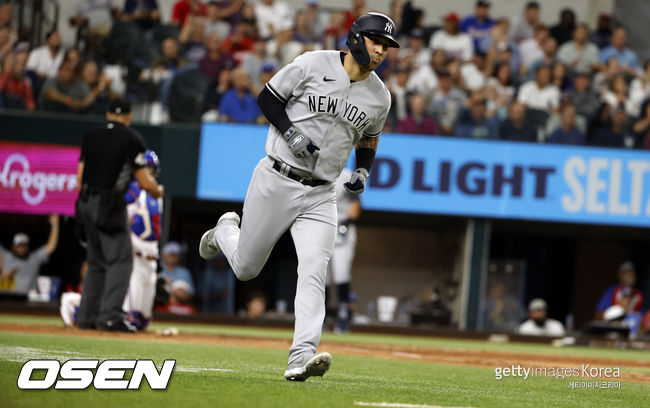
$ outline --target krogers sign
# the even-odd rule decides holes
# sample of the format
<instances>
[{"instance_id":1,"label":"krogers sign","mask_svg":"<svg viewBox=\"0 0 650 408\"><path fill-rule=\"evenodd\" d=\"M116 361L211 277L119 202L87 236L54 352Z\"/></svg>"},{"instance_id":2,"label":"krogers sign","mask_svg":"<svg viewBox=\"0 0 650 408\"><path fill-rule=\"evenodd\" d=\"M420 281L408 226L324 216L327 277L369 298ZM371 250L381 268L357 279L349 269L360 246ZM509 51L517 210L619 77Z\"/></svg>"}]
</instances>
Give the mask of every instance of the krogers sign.
<instances>
[{"instance_id":1,"label":"krogers sign","mask_svg":"<svg viewBox=\"0 0 650 408\"><path fill-rule=\"evenodd\" d=\"M77 183L76 176L79 153L78 147L0 142L0 212L46 214L54 212L64 215L74 215L74 203L77 197Z\"/></svg>"}]
</instances>

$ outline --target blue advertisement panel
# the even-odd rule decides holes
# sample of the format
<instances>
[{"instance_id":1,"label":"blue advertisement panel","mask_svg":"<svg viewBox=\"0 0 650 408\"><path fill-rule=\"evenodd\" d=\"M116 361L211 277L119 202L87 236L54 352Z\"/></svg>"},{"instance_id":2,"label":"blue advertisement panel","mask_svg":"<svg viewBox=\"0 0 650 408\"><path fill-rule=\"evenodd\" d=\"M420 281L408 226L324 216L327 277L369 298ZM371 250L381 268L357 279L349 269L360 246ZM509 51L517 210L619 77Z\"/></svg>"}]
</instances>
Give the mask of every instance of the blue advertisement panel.
<instances>
[{"instance_id":1,"label":"blue advertisement panel","mask_svg":"<svg viewBox=\"0 0 650 408\"><path fill-rule=\"evenodd\" d=\"M645 151L550 145L393 134L383 134L367 188L362 197L365 208L371 210L444 214L475 217L528 219L534 220L650 227L650 152ZM198 198L228 201L243 201L254 166L264 155L267 127L220 124L204 124L202 133L197 192Z\"/></svg>"}]
</instances>

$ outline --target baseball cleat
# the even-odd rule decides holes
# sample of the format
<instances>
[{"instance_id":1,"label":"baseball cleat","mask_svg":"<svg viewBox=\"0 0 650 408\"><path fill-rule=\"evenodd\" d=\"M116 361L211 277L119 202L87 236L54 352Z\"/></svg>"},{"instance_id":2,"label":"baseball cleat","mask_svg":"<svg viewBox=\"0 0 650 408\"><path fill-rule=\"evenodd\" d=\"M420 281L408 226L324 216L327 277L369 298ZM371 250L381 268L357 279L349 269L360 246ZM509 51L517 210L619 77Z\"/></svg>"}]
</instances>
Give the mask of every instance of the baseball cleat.
<instances>
[{"instance_id":1,"label":"baseball cleat","mask_svg":"<svg viewBox=\"0 0 650 408\"><path fill-rule=\"evenodd\" d=\"M215 226L215 227L205 232L200 240L199 253L202 258L206 260L212 259L214 257L221 251L214 238L214 234L218 226L223 223L232 222L237 226L240 222L240 217L234 212L227 212L220 217Z\"/></svg>"},{"instance_id":2,"label":"baseball cleat","mask_svg":"<svg viewBox=\"0 0 650 408\"><path fill-rule=\"evenodd\" d=\"M298 381L303 382L308 378L314 376L318 376L322 377L328 370L332 362L332 357L328 352L323 352L315 355L304 364L297 367L289 368L284 373L285 378L290 381Z\"/></svg>"}]
</instances>

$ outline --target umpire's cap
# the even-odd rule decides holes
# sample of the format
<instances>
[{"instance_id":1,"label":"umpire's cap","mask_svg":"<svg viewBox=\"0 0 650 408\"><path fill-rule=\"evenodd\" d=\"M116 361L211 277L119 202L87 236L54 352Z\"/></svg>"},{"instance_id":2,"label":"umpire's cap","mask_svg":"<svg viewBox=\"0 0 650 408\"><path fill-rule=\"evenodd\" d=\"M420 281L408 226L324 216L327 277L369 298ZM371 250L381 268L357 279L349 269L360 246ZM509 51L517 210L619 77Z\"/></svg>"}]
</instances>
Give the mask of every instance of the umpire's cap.
<instances>
[{"instance_id":1,"label":"umpire's cap","mask_svg":"<svg viewBox=\"0 0 650 408\"><path fill-rule=\"evenodd\" d=\"M130 102L120 98L116 98L111 101L109 107L108 112L112 114L121 115L129 114L131 111L131 104Z\"/></svg>"},{"instance_id":2,"label":"umpire's cap","mask_svg":"<svg viewBox=\"0 0 650 408\"><path fill-rule=\"evenodd\" d=\"M357 18L350 28L347 39L346 44L349 48L352 55L358 64L362 65L366 65L370 63L370 58L363 39L363 35L372 35L382 37L388 40L390 47L399 48L399 43L395 40L394 35L396 35L396 26L392 19L383 14L375 12L371 12Z\"/></svg>"}]
</instances>

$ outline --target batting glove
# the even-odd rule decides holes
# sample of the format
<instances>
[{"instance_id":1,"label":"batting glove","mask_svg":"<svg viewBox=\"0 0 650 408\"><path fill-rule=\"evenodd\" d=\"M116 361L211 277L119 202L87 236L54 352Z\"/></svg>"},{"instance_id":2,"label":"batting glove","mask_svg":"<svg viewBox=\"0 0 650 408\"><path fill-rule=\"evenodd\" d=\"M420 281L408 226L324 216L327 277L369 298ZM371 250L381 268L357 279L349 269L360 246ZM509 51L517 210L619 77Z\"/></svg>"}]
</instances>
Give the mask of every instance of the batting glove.
<instances>
[{"instance_id":1,"label":"batting glove","mask_svg":"<svg viewBox=\"0 0 650 408\"><path fill-rule=\"evenodd\" d=\"M364 168L357 168L352 174L349 182L344 183L344 188L350 193L356 195L360 194L364 191L366 182L369 176L368 171Z\"/></svg>"},{"instance_id":2,"label":"batting glove","mask_svg":"<svg viewBox=\"0 0 650 408\"><path fill-rule=\"evenodd\" d=\"M293 126L285 133L285 137L287 141L289 147L294 156L298 158L306 158L310 156L310 155L317 159L319 152L317 152L321 149L317 146L307 137L298 133Z\"/></svg>"}]
</instances>

